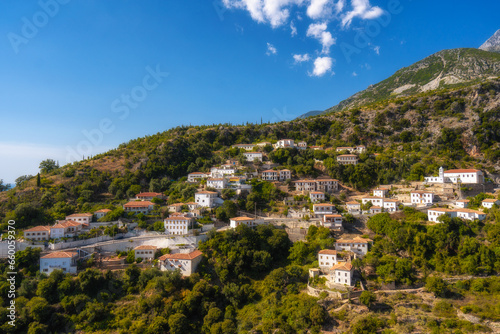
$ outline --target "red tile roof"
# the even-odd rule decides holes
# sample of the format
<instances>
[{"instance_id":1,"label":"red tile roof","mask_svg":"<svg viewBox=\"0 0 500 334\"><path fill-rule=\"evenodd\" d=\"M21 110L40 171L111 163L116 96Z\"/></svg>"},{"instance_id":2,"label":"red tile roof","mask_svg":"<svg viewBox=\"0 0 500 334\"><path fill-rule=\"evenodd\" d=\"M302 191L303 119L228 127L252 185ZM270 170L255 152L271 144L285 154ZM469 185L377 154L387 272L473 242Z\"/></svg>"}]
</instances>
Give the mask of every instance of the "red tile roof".
<instances>
[{"instance_id":1,"label":"red tile roof","mask_svg":"<svg viewBox=\"0 0 500 334\"><path fill-rule=\"evenodd\" d=\"M481 170L473 169L454 169L450 170L444 171L444 173L473 173L478 172Z\"/></svg>"},{"instance_id":2,"label":"red tile roof","mask_svg":"<svg viewBox=\"0 0 500 334\"><path fill-rule=\"evenodd\" d=\"M66 218L70 217L74 218L75 217L91 217L94 215L90 213L76 213L71 215L66 216Z\"/></svg>"},{"instance_id":3,"label":"red tile roof","mask_svg":"<svg viewBox=\"0 0 500 334\"><path fill-rule=\"evenodd\" d=\"M41 257L42 259L53 258L71 258L77 256L78 256L78 252L71 252L63 251L59 251L57 252L53 252Z\"/></svg>"},{"instance_id":4,"label":"red tile roof","mask_svg":"<svg viewBox=\"0 0 500 334\"><path fill-rule=\"evenodd\" d=\"M148 245L140 245L142 246L138 246L133 249L135 250L156 250L157 248L156 246Z\"/></svg>"},{"instance_id":5,"label":"red tile roof","mask_svg":"<svg viewBox=\"0 0 500 334\"><path fill-rule=\"evenodd\" d=\"M36 226L29 229L27 229L23 232L37 232L46 231L50 231L50 227L46 226Z\"/></svg>"},{"instance_id":6,"label":"red tile roof","mask_svg":"<svg viewBox=\"0 0 500 334\"><path fill-rule=\"evenodd\" d=\"M332 267L331 266L331 270L336 270L351 271L353 267L351 263L347 262L340 262Z\"/></svg>"},{"instance_id":7,"label":"red tile roof","mask_svg":"<svg viewBox=\"0 0 500 334\"><path fill-rule=\"evenodd\" d=\"M336 255L337 253L337 251L336 250L324 249L325 250L320 250L319 253L320 254L332 255Z\"/></svg>"},{"instance_id":8,"label":"red tile roof","mask_svg":"<svg viewBox=\"0 0 500 334\"><path fill-rule=\"evenodd\" d=\"M164 255L159 258L160 261L164 261L167 259L187 260L191 260L203 255L202 251L196 250L190 253L184 253L166 254Z\"/></svg>"},{"instance_id":9,"label":"red tile roof","mask_svg":"<svg viewBox=\"0 0 500 334\"><path fill-rule=\"evenodd\" d=\"M124 203L124 207L145 207L154 206L155 204L149 201L132 201L125 204Z\"/></svg>"}]
</instances>

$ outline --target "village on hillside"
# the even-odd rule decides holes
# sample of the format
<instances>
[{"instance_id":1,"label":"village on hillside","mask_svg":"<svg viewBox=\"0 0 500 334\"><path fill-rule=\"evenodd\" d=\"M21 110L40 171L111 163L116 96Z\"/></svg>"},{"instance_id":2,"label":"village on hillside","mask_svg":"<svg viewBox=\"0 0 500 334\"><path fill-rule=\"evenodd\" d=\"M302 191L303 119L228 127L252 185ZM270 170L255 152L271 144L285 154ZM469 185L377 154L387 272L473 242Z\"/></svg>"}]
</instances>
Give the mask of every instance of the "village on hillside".
<instances>
[{"instance_id":1,"label":"village on hillside","mask_svg":"<svg viewBox=\"0 0 500 334\"><path fill-rule=\"evenodd\" d=\"M339 296L357 286L362 290L361 275L351 263L357 259L362 259L370 250L374 242L365 223L372 216L383 213L395 215L405 210L426 214L428 224L440 224L444 216L472 221L485 219L487 210L500 205L492 183L486 182L484 172L476 169L439 169L436 174L425 177L423 181L380 185L367 192L357 191L326 175L309 178L298 178L288 169L268 159L268 152L282 148L324 150L318 146L307 146L307 142L282 139L275 143L237 144L232 147L242 152L244 160L230 159L224 164L211 167L209 172L194 171L186 175L183 182L196 187L193 200L185 203L171 202L168 196L158 192L140 192L121 205L128 218L113 218L113 210L105 208L92 212L72 213L50 225L41 225L25 229L18 244L20 250L30 246L42 249L39 266L40 273L49 274L56 269L72 275L89 266L105 269L124 269L130 263L136 263L143 268L154 266L163 271L179 271L186 277L195 272L204 255L198 248L198 243L207 239L210 232L236 229L241 225L251 228L261 225L273 225L286 229L292 241L303 240L310 226L327 227L335 237L333 249L322 249L317 254L318 267L309 269L310 281L324 280L323 286L333 294L340 290ZM273 201L271 210L257 210L257 205L238 210L232 198L243 193L251 194L257 182L269 184L283 194L283 201ZM359 154L366 154L366 146L328 148L337 152L337 163L357 165ZM481 193L484 198L480 203L473 203L463 194L467 192L471 197ZM156 221L154 231L145 230L144 223L148 219ZM6 249L0 248L0 254L7 255Z\"/></svg>"}]
</instances>

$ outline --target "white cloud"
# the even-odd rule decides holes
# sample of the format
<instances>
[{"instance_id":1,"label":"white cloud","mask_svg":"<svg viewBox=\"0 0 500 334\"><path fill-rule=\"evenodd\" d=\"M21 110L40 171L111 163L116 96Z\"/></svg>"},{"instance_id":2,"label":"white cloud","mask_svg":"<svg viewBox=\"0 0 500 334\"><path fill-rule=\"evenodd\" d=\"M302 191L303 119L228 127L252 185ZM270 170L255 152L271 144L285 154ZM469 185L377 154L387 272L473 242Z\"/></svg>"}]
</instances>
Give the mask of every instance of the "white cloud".
<instances>
[{"instance_id":1,"label":"white cloud","mask_svg":"<svg viewBox=\"0 0 500 334\"><path fill-rule=\"evenodd\" d=\"M290 22L291 35L292 37L296 35L297 35L297 29L293 21Z\"/></svg>"},{"instance_id":2,"label":"white cloud","mask_svg":"<svg viewBox=\"0 0 500 334\"><path fill-rule=\"evenodd\" d=\"M380 55L380 46L377 46L373 47L373 49L377 55Z\"/></svg>"},{"instance_id":3,"label":"white cloud","mask_svg":"<svg viewBox=\"0 0 500 334\"><path fill-rule=\"evenodd\" d=\"M270 56L271 55L275 55L277 54L277 50L276 47L274 47L271 43L267 43L267 48L266 55Z\"/></svg>"},{"instance_id":4,"label":"white cloud","mask_svg":"<svg viewBox=\"0 0 500 334\"><path fill-rule=\"evenodd\" d=\"M358 17L364 19L373 19L378 17L383 14L383 10L379 7L370 5L369 0L351 0L352 10L343 15L342 20L342 26L347 27L351 24L353 18Z\"/></svg>"},{"instance_id":5,"label":"white cloud","mask_svg":"<svg viewBox=\"0 0 500 334\"><path fill-rule=\"evenodd\" d=\"M343 11L345 4L345 0L338 0L336 4L335 3L335 7L336 13L339 13Z\"/></svg>"},{"instance_id":6,"label":"white cloud","mask_svg":"<svg viewBox=\"0 0 500 334\"><path fill-rule=\"evenodd\" d=\"M359 75L354 71L353 73L352 71L352 76L356 77L357 76Z\"/></svg>"},{"instance_id":7,"label":"white cloud","mask_svg":"<svg viewBox=\"0 0 500 334\"><path fill-rule=\"evenodd\" d=\"M315 19L317 19L327 17L331 15L332 7L332 0L310 0L310 4L307 8L307 14L310 18Z\"/></svg>"},{"instance_id":8,"label":"white cloud","mask_svg":"<svg viewBox=\"0 0 500 334\"><path fill-rule=\"evenodd\" d=\"M322 76L328 72L330 72L333 65L333 59L329 57L317 57L314 62L314 68L312 73L309 73L310 76L318 76L318 77Z\"/></svg>"},{"instance_id":9,"label":"white cloud","mask_svg":"<svg viewBox=\"0 0 500 334\"><path fill-rule=\"evenodd\" d=\"M308 37L313 37L319 40L322 46L322 53L328 54L332 45L337 41L332 36L330 32L326 31L327 27L326 21L322 23L318 23L312 24L308 27L307 34Z\"/></svg>"},{"instance_id":10,"label":"white cloud","mask_svg":"<svg viewBox=\"0 0 500 334\"><path fill-rule=\"evenodd\" d=\"M223 4L228 8L246 9L250 14L252 18L258 22L262 23L269 22L273 28L281 26L287 21L290 15L289 7L293 5L301 5L304 0L223 0Z\"/></svg>"},{"instance_id":11,"label":"white cloud","mask_svg":"<svg viewBox=\"0 0 500 334\"><path fill-rule=\"evenodd\" d=\"M302 55L300 54L294 54L293 56L295 64L309 61L310 59L309 53L308 55L307 53Z\"/></svg>"}]
</instances>

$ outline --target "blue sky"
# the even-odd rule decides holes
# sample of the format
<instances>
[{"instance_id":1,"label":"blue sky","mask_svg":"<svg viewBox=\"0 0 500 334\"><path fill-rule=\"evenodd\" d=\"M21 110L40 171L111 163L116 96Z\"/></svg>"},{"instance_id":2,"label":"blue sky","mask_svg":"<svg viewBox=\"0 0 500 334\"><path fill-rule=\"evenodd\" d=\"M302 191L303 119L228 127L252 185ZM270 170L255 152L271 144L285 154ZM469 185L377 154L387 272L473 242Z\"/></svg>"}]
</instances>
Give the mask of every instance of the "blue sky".
<instances>
[{"instance_id":1,"label":"blue sky","mask_svg":"<svg viewBox=\"0 0 500 334\"><path fill-rule=\"evenodd\" d=\"M36 174L40 160L51 158L64 164L80 157L105 151L131 139L159 132L178 125L196 124L261 122L289 120L311 110L322 110L391 75L397 70L442 49L479 46L499 28L500 1L483 1L478 5L453 1L356 0L245 0L185 1L158 0L144 1L52 0L32 1L0 1L0 110L2 129L0 136L0 178L9 183L23 174Z\"/></svg>"}]
</instances>

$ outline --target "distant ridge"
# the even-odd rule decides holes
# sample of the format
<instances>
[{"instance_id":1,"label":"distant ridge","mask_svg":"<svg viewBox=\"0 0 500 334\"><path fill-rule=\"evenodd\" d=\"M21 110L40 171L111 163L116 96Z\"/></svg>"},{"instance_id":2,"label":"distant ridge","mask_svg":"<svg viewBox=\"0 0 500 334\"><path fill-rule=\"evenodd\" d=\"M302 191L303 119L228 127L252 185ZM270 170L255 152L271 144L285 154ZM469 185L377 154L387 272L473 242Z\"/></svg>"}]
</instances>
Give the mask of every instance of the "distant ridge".
<instances>
[{"instance_id":1,"label":"distant ridge","mask_svg":"<svg viewBox=\"0 0 500 334\"><path fill-rule=\"evenodd\" d=\"M492 52L500 52L500 29L499 29L484 43L479 47L479 49Z\"/></svg>"}]
</instances>

